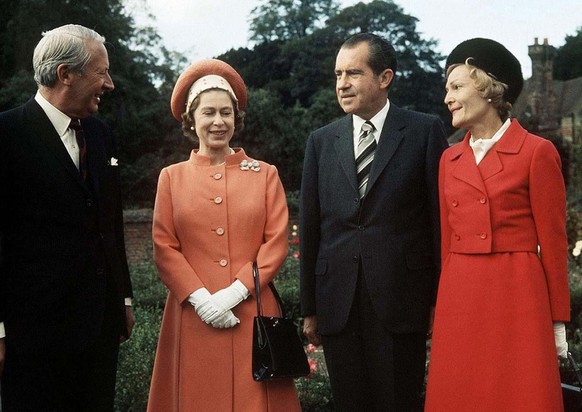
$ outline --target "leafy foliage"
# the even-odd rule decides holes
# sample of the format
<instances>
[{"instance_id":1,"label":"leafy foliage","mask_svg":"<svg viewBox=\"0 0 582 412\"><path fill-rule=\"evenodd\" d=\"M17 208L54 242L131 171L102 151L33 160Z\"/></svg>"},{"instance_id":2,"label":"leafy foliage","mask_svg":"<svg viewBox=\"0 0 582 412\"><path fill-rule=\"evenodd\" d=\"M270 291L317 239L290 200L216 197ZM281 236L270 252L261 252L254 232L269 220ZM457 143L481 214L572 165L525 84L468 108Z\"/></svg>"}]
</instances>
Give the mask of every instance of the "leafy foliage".
<instances>
[{"instance_id":1,"label":"leafy foliage","mask_svg":"<svg viewBox=\"0 0 582 412\"><path fill-rule=\"evenodd\" d=\"M336 14L339 8L338 0L265 0L251 11L251 40L257 40L259 43L277 40L289 40L304 37L312 33L316 28L321 28L327 18Z\"/></svg>"},{"instance_id":2,"label":"leafy foliage","mask_svg":"<svg viewBox=\"0 0 582 412\"><path fill-rule=\"evenodd\" d=\"M563 81L572 79L582 77L582 27L580 27L575 34L566 36L564 45L558 49L554 61L554 79Z\"/></svg>"},{"instance_id":3,"label":"leafy foliage","mask_svg":"<svg viewBox=\"0 0 582 412\"><path fill-rule=\"evenodd\" d=\"M136 322L130 339L121 345L120 349L116 388L115 411L128 411L138 412L146 410L153 367L162 316L162 311L158 308L135 306L134 311Z\"/></svg>"}]
</instances>

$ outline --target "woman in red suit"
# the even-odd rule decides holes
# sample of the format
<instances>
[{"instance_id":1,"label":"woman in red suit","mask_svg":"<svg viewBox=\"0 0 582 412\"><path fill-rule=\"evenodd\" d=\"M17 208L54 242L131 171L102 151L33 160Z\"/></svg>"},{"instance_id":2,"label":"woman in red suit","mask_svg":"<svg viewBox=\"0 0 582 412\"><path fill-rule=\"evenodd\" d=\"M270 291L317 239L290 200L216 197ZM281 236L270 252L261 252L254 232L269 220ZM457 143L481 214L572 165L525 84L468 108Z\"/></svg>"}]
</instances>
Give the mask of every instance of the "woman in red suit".
<instances>
[{"instance_id":1,"label":"woman in red suit","mask_svg":"<svg viewBox=\"0 0 582 412\"><path fill-rule=\"evenodd\" d=\"M520 63L503 45L491 40L478 38L465 41L454 49L447 60L446 104L451 112L453 127L469 129L463 141L445 151L440 163L439 180L442 238L442 268L437 301L425 411L461 412L500 411L556 412L563 411L557 356L565 357L567 350L564 322L569 320L570 307L567 273L567 250L565 192L559 155L551 142L527 132L509 113L523 85Z\"/></svg>"}]
</instances>

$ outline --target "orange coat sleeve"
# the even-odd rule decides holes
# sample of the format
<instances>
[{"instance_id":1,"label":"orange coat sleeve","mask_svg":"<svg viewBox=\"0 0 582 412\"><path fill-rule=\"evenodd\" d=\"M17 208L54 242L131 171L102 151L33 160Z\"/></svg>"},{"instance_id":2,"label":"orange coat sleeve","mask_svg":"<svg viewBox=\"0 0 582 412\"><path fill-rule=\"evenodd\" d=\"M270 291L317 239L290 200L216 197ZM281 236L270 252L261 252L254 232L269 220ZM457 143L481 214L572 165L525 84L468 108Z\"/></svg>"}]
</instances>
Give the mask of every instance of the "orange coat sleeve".
<instances>
[{"instance_id":1,"label":"orange coat sleeve","mask_svg":"<svg viewBox=\"0 0 582 412\"><path fill-rule=\"evenodd\" d=\"M192 292L205 286L201 280L180 250L181 246L174 227L173 210L173 202L170 181L170 176L167 170L163 168L159 178L154 209L152 229L154 248L154 259L163 283L170 289L180 302L184 302Z\"/></svg>"}]
</instances>

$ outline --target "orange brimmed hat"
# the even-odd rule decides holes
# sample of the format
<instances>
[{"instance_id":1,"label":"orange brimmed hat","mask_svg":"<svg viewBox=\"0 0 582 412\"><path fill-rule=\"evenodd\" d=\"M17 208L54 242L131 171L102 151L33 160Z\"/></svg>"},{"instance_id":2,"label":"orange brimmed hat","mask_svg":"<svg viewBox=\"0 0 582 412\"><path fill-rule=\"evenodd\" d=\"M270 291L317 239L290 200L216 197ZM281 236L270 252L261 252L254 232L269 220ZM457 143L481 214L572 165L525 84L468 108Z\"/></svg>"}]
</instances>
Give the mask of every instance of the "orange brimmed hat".
<instances>
[{"instance_id":1,"label":"orange brimmed hat","mask_svg":"<svg viewBox=\"0 0 582 412\"><path fill-rule=\"evenodd\" d=\"M211 89L220 89L229 92L237 103L239 110L244 110L247 103L247 93L246 86L242 78L234 68L228 64L220 60L214 59L205 59L192 64L180 75L174 87L171 99L171 110L175 119L182 121L182 115L187 109L191 103L201 92Z\"/></svg>"}]
</instances>

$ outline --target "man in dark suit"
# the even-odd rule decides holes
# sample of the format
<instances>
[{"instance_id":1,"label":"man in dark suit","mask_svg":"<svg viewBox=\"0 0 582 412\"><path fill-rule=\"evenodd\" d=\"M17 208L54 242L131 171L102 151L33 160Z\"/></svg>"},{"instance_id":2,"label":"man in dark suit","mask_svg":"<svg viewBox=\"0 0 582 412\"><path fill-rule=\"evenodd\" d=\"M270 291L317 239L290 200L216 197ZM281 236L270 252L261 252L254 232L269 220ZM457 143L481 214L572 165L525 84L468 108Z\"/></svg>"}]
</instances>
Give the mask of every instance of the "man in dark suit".
<instances>
[{"instance_id":1,"label":"man in dark suit","mask_svg":"<svg viewBox=\"0 0 582 412\"><path fill-rule=\"evenodd\" d=\"M106 124L93 117L104 93L113 90L104 38L92 30L76 25L66 25L44 33L34 52L33 64L38 90L35 96L22 106L0 114L0 330L0 358L2 411L112 411L119 342L130 335L133 322L129 299L132 293L124 246L121 200L115 142Z\"/></svg>"},{"instance_id":2,"label":"man in dark suit","mask_svg":"<svg viewBox=\"0 0 582 412\"><path fill-rule=\"evenodd\" d=\"M338 52L335 69L337 100L348 115L312 133L307 142L302 182L300 220L301 300L305 334L313 345L322 343L329 372L334 403L337 411L415 411L420 408L426 356L425 341L430 322L439 270L438 165L440 155L447 145L442 122L436 117L400 109L388 100L388 91L397 68L395 50L386 40L372 34L362 33L349 38Z\"/></svg>"}]
</instances>

